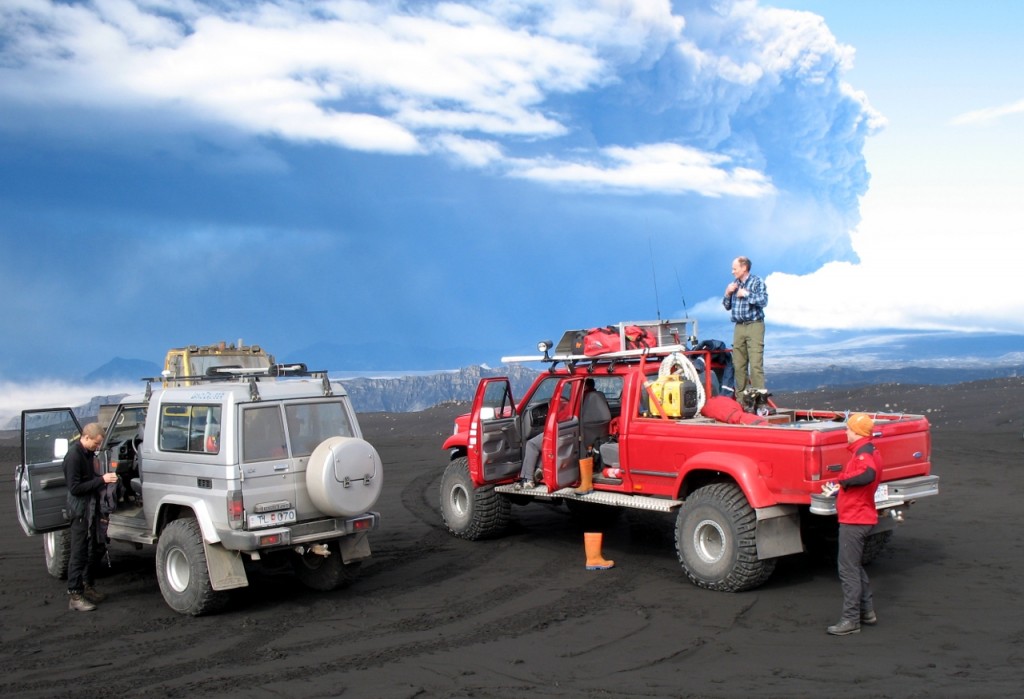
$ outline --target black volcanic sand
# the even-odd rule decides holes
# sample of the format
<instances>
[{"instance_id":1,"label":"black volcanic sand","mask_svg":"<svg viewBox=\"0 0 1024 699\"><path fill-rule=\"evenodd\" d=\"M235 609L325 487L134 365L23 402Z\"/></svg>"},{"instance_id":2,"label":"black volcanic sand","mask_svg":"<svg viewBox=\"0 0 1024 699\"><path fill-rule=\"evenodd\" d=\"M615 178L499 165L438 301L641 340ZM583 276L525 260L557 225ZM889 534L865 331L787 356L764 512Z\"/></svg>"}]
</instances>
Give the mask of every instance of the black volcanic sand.
<instances>
[{"instance_id":1,"label":"black volcanic sand","mask_svg":"<svg viewBox=\"0 0 1024 699\"><path fill-rule=\"evenodd\" d=\"M1001 697L1019 695L1024 684L1024 542L1019 531L1024 479L1022 378L937 387L893 385L776 396L779 405L922 412L933 421L934 468L943 478L940 496L917 503L883 555L870 566L880 624L852 637L829 637L824 628L839 617L841 592L832 564L806 554L784 559L766 586L740 595L702 591L687 583L674 554L670 520L626 517L607 528L603 553L617 564L611 571L586 572L581 531L563 507L515 507L513 531L498 540L466 543L444 531L438 511L438 484L447 456L439 447L459 407L447 406L413 414L365 414L360 421L385 462L387 481L379 504L384 526L372 539L374 554L352 588L327 594L305 590L288 572L260 572L219 615L201 618L178 616L164 604L156 583L153 551L114 544L112 564L97 584L111 596L96 613L69 613L63 584L46 573L39 539L25 537L16 524L12 479L0 485L0 619L0 694L9 697L508 697ZM18 452L8 439L0 458L10 475Z\"/></svg>"}]
</instances>

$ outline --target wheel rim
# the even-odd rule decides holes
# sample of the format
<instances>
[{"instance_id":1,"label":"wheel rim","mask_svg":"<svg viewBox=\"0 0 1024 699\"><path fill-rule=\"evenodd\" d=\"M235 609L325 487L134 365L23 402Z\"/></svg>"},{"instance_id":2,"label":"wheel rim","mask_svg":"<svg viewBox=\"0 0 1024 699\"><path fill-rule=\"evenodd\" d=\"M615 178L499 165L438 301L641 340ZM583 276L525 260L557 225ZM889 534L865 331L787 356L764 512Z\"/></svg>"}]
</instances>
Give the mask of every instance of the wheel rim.
<instances>
[{"instance_id":1,"label":"wheel rim","mask_svg":"<svg viewBox=\"0 0 1024 699\"><path fill-rule=\"evenodd\" d=\"M725 552L725 533L721 526L713 520L707 519L698 523L694 531L693 538L694 549L698 557L705 563L715 563L722 559Z\"/></svg>"},{"instance_id":2,"label":"wheel rim","mask_svg":"<svg viewBox=\"0 0 1024 699\"><path fill-rule=\"evenodd\" d=\"M44 536L44 543L45 553L48 559L53 559L56 555L55 532L47 532Z\"/></svg>"},{"instance_id":3,"label":"wheel rim","mask_svg":"<svg viewBox=\"0 0 1024 699\"><path fill-rule=\"evenodd\" d=\"M184 592L188 587L190 580L191 571L188 559L184 552L179 548L175 548L168 552L165 568L167 580L172 589L179 593Z\"/></svg>"},{"instance_id":4,"label":"wheel rim","mask_svg":"<svg viewBox=\"0 0 1024 699\"><path fill-rule=\"evenodd\" d=\"M469 507L469 494L465 487L457 485L450 490L450 503L452 511L461 518L467 516Z\"/></svg>"}]
</instances>

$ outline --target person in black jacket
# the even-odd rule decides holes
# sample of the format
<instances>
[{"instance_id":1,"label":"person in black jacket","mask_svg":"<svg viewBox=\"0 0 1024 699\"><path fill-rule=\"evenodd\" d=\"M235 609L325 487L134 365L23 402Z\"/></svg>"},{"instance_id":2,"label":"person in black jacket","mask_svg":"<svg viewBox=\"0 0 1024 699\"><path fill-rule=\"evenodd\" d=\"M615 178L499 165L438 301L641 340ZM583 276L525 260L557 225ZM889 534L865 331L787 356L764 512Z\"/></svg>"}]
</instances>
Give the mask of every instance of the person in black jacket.
<instances>
[{"instance_id":1,"label":"person in black jacket","mask_svg":"<svg viewBox=\"0 0 1024 699\"><path fill-rule=\"evenodd\" d=\"M97 423L89 423L83 428L80 440L70 447L64 458L63 466L68 492L68 516L70 520L70 552L68 578L69 609L76 611L92 611L105 596L94 588L93 581L93 572L97 557L95 526L98 519L98 495L106 485L117 481L116 473L97 474L94 468L94 457L104 438L103 428Z\"/></svg>"}]
</instances>

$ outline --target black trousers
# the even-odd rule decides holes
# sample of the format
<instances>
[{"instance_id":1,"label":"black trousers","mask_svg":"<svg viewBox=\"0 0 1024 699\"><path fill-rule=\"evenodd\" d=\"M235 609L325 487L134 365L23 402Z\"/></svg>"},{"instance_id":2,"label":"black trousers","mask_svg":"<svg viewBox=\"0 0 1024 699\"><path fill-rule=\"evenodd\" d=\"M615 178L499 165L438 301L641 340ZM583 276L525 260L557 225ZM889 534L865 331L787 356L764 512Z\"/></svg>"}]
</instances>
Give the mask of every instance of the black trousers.
<instances>
[{"instance_id":1,"label":"black trousers","mask_svg":"<svg viewBox=\"0 0 1024 699\"><path fill-rule=\"evenodd\" d=\"M862 563L864 544L874 525L865 525L839 524L838 572L844 597L842 619L859 622L862 612L873 611L872 594L868 577Z\"/></svg>"},{"instance_id":2,"label":"black trousers","mask_svg":"<svg viewBox=\"0 0 1024 699\"><path fill-rule=\"evenodd\" d=\"M68 593L82 593L87 585L92 586L94 582L93 575L101 554L101 549L96 545L95 536L95 527L90 525L90 521L96 520L87 516L73 518L70 528L70 552L67 582L68 581Z\"/></svg>"}]
</instances>

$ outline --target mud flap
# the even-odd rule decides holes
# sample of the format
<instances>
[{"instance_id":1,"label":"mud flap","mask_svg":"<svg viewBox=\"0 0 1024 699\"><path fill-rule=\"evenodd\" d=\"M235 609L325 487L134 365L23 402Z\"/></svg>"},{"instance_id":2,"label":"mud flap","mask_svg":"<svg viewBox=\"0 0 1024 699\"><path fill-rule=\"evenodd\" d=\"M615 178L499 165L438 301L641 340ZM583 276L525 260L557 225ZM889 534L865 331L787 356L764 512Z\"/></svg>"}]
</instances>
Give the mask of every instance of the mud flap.
<instances>
[{"instance_id":1,"label":"mud flap","mask_svg":"<svg viewBox=\"0 0 1024 699\"><path fill-rule=\"evenodd\" d=\"M209 543L204 540L204 546L211 585L214 590L227 590L247 586L248 582L240 552L227 550L221 543Z\"/></svg>"},{"instance_id":2,"label":"mud flap","mask_svg":"<svg viewBox=\"0 0 1024 699\"><path fill-rule=\"evenodd\" d=\"M365 532L342 538L339 543L342 559L346 564L371 557L368 535Z\"/></svg>"},{"instance_id":3,"label":"mud flap","mask_svg":"<svg viewBox=\"0 0 1024 699\"><path fill-rule=\"evenodd\" d=\"M756 540L758 559L763 560L802 552L804 548L802 541L800 529L799 510L794 506L774 506L757 509Z\"/></svg>"}]
</instances>

